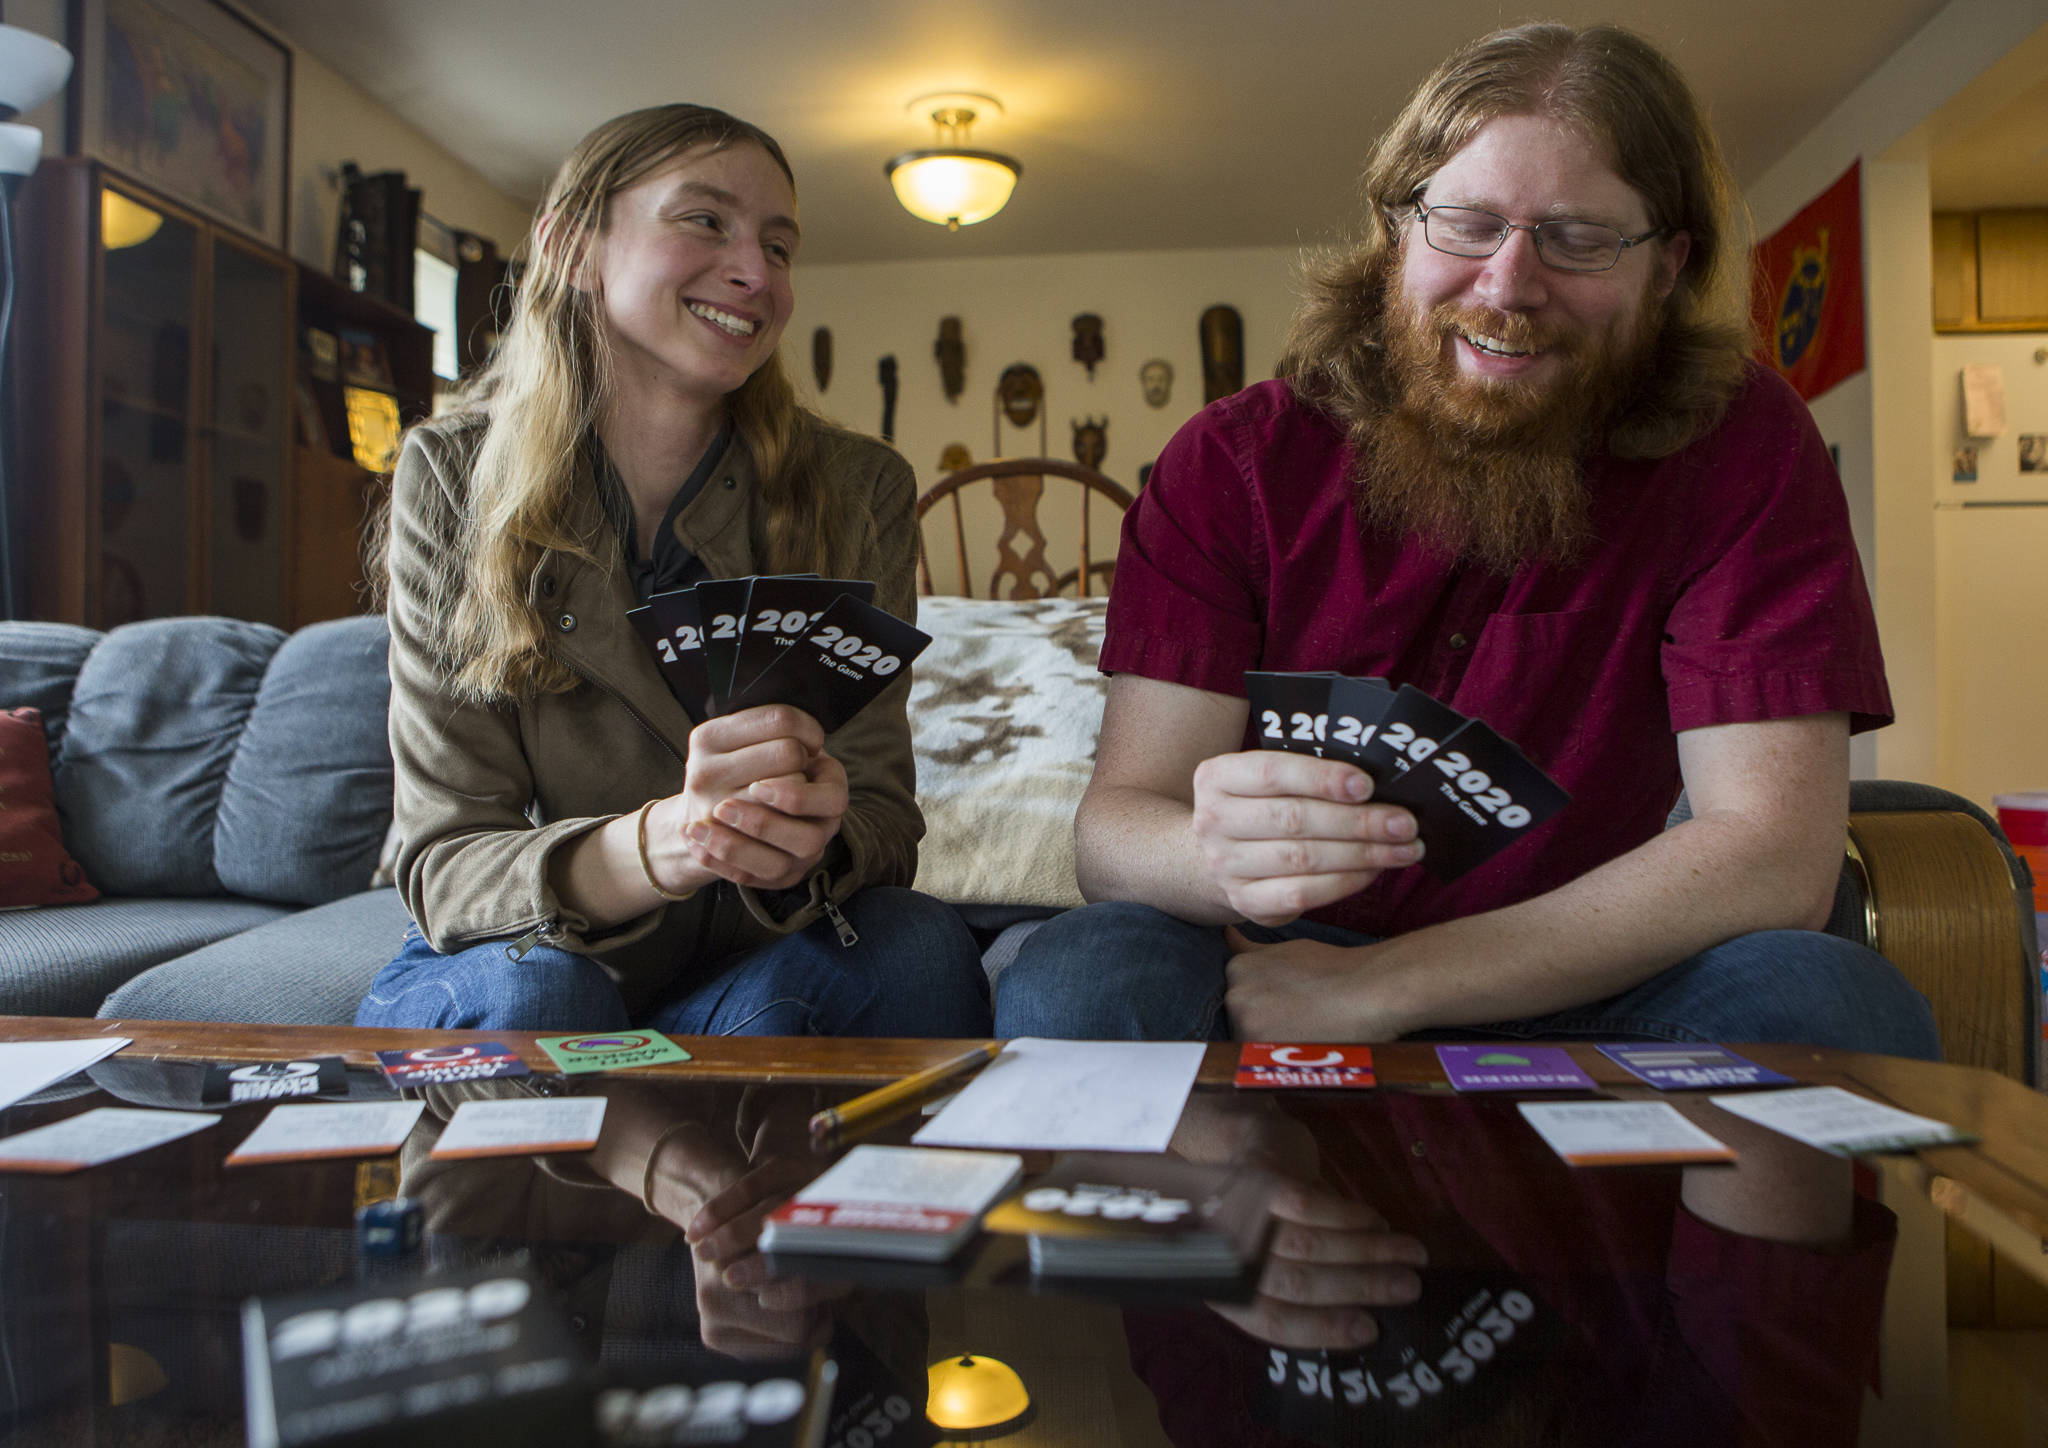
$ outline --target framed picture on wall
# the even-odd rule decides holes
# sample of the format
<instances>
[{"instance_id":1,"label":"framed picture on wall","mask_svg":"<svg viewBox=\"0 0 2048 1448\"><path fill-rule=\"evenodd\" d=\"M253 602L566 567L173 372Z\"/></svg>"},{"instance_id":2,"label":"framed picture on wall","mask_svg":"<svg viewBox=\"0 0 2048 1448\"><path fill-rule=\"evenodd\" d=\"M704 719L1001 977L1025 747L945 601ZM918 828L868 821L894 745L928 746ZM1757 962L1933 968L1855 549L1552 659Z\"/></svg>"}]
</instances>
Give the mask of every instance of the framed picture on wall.
<instances>
[{"instance_id":1,"label":"framed picture on wall","mask_svg":"<svg viewBox=\"0 0 2048 1448\"><path fill-rule=\"evenodd\" d=\"M189 206L283 250L286 238L291 58L289 48L214 0L72 0L69 41L78 59L71 95L74 148Z\"/></svg>"}]
</instances>

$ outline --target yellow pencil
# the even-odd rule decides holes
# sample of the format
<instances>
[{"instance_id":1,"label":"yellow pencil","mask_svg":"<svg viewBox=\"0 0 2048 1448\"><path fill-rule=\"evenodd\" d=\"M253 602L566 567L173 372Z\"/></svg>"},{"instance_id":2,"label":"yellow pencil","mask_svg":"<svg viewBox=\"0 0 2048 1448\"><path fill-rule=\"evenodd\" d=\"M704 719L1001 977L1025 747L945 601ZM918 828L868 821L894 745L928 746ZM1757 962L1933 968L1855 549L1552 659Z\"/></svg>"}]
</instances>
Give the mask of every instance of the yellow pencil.
<instances>
[{"instance_id":1,"label":"yellow pencil","mask_svg":"<svg viewBox=\"0 0 2048 1448\"><path fill-rule=\"evenodd\" d=\"M993 1040L939 1064L815 1114L808 1123L814 1150L825 1151L888 1123L918 1107L952 1079L995 1058L1005 1043Z\"/></svg>"}]
</instances>

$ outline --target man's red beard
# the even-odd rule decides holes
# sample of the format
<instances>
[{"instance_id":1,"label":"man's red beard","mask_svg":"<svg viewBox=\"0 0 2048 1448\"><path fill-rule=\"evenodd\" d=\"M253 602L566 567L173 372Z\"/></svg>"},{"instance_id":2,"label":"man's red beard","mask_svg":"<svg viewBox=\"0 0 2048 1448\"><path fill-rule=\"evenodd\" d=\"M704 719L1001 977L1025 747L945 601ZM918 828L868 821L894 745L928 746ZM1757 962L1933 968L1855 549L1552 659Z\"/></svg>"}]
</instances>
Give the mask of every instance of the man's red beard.
<instances>
[{"instance_id":1,"label":"man's red beard","mask_svg":"<svg viewBox=\"0 0 2048 1448\"><path fill-rule=\"evenodd\" d=\"M1360 451L1354 482L1355 509L1367 527L1419 537L1440 552L1508 575L1529 560L1574 561L1591 541L1583 464L1633 390L1661 331L1665 308L1648 297L1628 331L1595 337L1534 323L1526 316L1444 304L1424 315L1401 300L1396 277L1386 287L1386 364L1389 402ZM1460 330L1501 340L1515 348L1553 350L1565 364L1544 381L1473 378L1459 371L1452 350Z\"/></svg>"}]
</instances>

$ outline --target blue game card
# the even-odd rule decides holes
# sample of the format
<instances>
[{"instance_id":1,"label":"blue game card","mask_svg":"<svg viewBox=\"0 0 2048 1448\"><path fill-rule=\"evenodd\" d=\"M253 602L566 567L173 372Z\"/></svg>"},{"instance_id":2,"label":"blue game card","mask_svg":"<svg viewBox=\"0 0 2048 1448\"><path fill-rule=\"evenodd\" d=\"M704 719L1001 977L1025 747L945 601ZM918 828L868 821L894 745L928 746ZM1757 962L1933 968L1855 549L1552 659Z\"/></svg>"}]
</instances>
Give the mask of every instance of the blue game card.
<instances>
[{"instance_id":1,"label":"blue game card","mask_svg":"<svg viewBox=\"0 0 2048 1448\"><path fill-rule=\"evenodd\" d=\"M1708 1044L1619 1043L1598 1045L1600 1051L1635 1076L1659 1090L1692 1090L1736 1086L1792 1084L1794 1079L1745 1059L1721 1046Z\"/></svg>"}]
</instances>

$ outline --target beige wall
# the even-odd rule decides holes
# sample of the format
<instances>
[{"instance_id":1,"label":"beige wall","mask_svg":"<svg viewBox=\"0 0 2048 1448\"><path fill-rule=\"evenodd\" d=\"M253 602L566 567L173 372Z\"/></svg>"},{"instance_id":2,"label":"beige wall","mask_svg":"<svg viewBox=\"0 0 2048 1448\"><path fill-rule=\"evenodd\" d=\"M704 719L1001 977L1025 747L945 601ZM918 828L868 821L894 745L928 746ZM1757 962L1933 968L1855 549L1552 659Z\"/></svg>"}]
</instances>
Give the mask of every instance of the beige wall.
<instances>
[{"instance_id":1,"label":"beige wall","mask_svg":"<svg viewBox=\"0 0 2048 1448\"><path fill-rule=\"evenodd\" d=\"M401 169L423 193L423 209L450 226L489 237L507 254L522 240L532 209L497 190L422 132L404 122L311 55L295 49L291 160L290 249L301 260L324 269L332 263L339 200L332 179L343 161L353 160L365 173Z\"/></svg>"},{"instance_id":2,"label":"beige wall","mask_svg":"<svg viewBox=\"0 0 2048 1448\"><path fill-rule=\"evenodd\" d=\"M1053 457L1072 458L1072 420L1089 415L1108 418L1108 448L1101 470L1135 492L1139 465L1151 462L1176 429L1203 405L1197 320L1217 302L1236 306L1244 321L1246 382L1271 377L1294 305L1295 247L1000 258L961 261L798 266L796 312L782 347L807 401L845 424L874 433L881 424L878 360L892 353L899 363L895 440L926 489L941 476L937 460L948 443L963 442L976 460L1039 453L1039 427L994 429L993 393L1002 370L1019 360L1037 367L1045 385L1045 450ZM967 357L964 391L948 403L933 350L942 316L961 317ZM1106 355L1091 378L1071 356L1071 318L1086 311L1103 317ZM1141 363L1155 356L1168 360L1176 372L1170 402L1157 410L1143 403L1138 376ZM834 364L830 387L820 394L811 379L812 334L821 325L833 333ZM996 518L992 507L968 518L971 556L992 563ZM956 592L950 535L935 528L930 536L936 589ZM1103 513L1095 520L1095 558L1113 553L1114 519ZM1048 526L1062 569L1077 565L1077 550Z\"/></svg>"}]
</instances>

